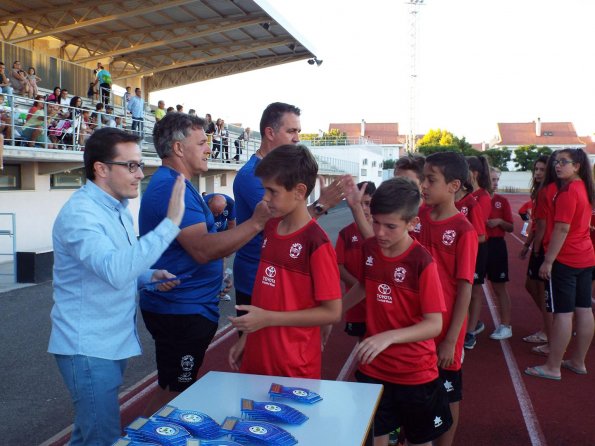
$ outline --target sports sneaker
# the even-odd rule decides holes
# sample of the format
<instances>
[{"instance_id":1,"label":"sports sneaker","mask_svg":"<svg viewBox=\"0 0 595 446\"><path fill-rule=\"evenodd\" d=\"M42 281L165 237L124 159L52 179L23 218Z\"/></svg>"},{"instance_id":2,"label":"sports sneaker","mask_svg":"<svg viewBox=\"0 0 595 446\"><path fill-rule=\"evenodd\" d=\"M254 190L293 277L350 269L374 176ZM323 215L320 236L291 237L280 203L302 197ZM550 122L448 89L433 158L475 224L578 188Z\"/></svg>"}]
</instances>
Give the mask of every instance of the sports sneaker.
<instances>
[{"instance_id":1,"label":"sports sneaker","mask_svg":"<svg viewBox=\"0 0 595 446\"><path fill-rule=\"evenodd\" d=\"M476 344L477 340L475 335L471 333L466 333L464 343L464 348L470 350L474 348Z\"/></svg>"},{"instance_id":2,"label":"sports sneaker","mask_svg":"<svg viewBox=\"0 0 595 446\"><path fill-rule=\"evenodd\" d=\"M469 332L476 336L485 330L485 325L482 321L478 321L476 326L475 329Z\"/></svg>"},{"instance_id":3,"label":"sports sneaker","mask_svg":"<svg viewBox=\"0 0 595 446\"><path fill-rule=\"evenodd\" d=\"M500 324L496 329L490 336L491 339L497 340L501 340L506 339L512 337L512 331L511 326L507 325Z\"/></svg>"},{"instance_id":4,"label":"sports sneaker","mask_svg":"<svg viewBox=\"0 0 595 446\"><path fill-rule=\"evenodd\" d=\"M397 429L389 433L389 446L395 446L400 444L399 442L400 428L397 428Z\"/></svg>"}]
</instances>

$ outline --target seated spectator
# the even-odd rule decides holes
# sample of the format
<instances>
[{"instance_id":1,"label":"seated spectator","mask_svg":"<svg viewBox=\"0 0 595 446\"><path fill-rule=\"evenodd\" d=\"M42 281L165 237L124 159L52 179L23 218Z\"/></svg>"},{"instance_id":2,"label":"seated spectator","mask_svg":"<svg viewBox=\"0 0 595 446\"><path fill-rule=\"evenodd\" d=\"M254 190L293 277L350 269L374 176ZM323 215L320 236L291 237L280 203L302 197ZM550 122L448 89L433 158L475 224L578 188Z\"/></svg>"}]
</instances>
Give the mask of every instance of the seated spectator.
<instances>
[{"instance_id":1,"label":"seated spectator","mask_svg":"<svg viewBox=\"0 0 595 446\"><path fill-rule=\"evenodd\" d=\"M125 119L119 116L116 116L115 118L116 128L122 129L125 130Z\"/></svg>"},{"instance_id":2,"label":"seated spectator","mask_svg":"<svg viewBox=\"0 0 595 446\"><path fill-rule=\"evenodd\" d=\"M93 133L93 129L91 127L91 110L85 107L82 111L82 115L79 120L74 126L77 127L77 131L76 135L79 137L77 138L79 146L84 146L88 137Z\"/></svg>"},{"instance_id":3,"label":"seated spectator","mask_svg":"<svg viewBox=\"0 0 595 446\"><path fill-rule=\"evenodd\" d=\"M94 130L102 128L104 123L103 120L104 119L103 115L104 105L101 101L96 104L95 112L91 115L91 126L92 130Z\"/></svg>"},{"instance_id":4,"label":"seated spectator","mask_svg":"<svg viewBox=\"0 0 595 446\"><path fill-rule=\"evenodd\" d=\"M38 143L44 145L48 144L47 148L54 148L52 144L49 144L50 140L45 130L49 125L58 112L59 108L57 104L50 104L48 107L48 116L46 117L43 109L37 110L25 124L22 133L22 138L26 141L28 146L33 147Z\"/></svg>"},{"instance_id":5,"label":"seated spectator","mask_svg":"<svg viewBox=\"0 0 595 446\"><path fill-rule=\"evenodd\" d=\"M30 85L30 93L29 97L32 98L37 96L38 94L38 87L37 82L41 82L42 80L36 73L36 69L33 67L29 67L27 77L28 80Z\"/></svg>"},{"instance_id":6,"label":"seated spectator","mask_svg":"<svg viewBox=\"0 0 595 446\"><path fill-rule=\"evenodd\" d=\"M28 110L28 113L25 120L29 120L34 113L38 110L43 108L43 96L41 95L37 95L34 102L33 103L32 107Z\"/></svg>"},{"instance_id":7,"label":"seated spectator","mask_svg":"<svg viewBox=\"0 0 595 446\"><path fill-rule=\"evenodd\" d=\"M196 112L195 109L190 109L188 113L188 114L192 116L196 116Z\"/></svg>"},{"instance_id":8,"label":"seated spectator","mask_svg":"<svg viewBox=\"0 0 595 446\"><path fill-rule=\"evenodd\" d=\"M24 95L29 97L30 86L29 82L27 78L27 73L21 68L21 64L19 61L15 61L10 75L11 79L11 83L13 88L14 93Z\"/></svg>"},{"instance_id":9,"label":"seated spectator","mask_svg":"<svg viewBox=\"0 0 595 446\"><path fill-rule=\"evenodd\" d=\"M49 95L48 96L46 100L48 102L58 103L61 93L61 88L56 86L51 94Z\"/></svg>"},{"instance_id":10,"label":"seated spectator","mask_svg":"<svg viewBox=\"0 0 595 446\"><path fill-rule=\"evenodd\" d=\"M0 170L1 172L4 168L3 161L4 139L4 138L2 134L0 132Z\"/></svg>"},{"instance_id":11,"label":"seated spectator","mask_svg":"<svg viewBox=\"0 0 595 446\"><path fill-rule=\"evenodd\" d=\"M105 118L105 122L106 126L111 127L116 127L116 122L115 117L113 114L113 106L109 105L105 106L106 111Z\"/></svg>"},{"instance_id":12,"label":"seated spectator","mask_svg":"<svg viewBox=\"0 0 595 446\"><path fill-rule=\"evenodd\" d=\"M161 101L158 101L158 107L155 111L155 121L158 122L165 116L166 112L165 108L165 104L163 100L159 100Z\"/></svg>"},{"instance_id":13,"label":"seated spectator","mask_svg":"<svg viewBox=\"0 0 595 446\"><path fill-rule=\"evenodd\" d=\"M176 106L176 111L180 113L183 113L183 106L179 104L177 105Z\"/></svg>"},{"instance_id":14,"label":"seated spectator","mask_svg":"<svg viewBox=\"0 0 595 446\"><path fill-rule=\"evenodd\" d=\"M69 105L70 101L68 98L68 91L66 88L62 88L60 92L60 94L58 98L57 103L61 105Z\"/></svg>"},{"instance_id":15,"label":"seated spectator","mask_svg":"<svg viewBox=\"0 0 595 446\"><path fill-rule=\"evenodd\" d=\"M0 94L0 135L6 136L6 140L12 140L12 130L10 113L10 109L4 105L5 101L5 96L2 94Z\"/></svg>"},{"instance_id":16,"label":"seated spectator","mask_svg":"<svg viewBox=\"0 0 595 446\"><path fill-rule=\"evenodd\" d=\"M8 95L7 101L7 105L10 105L12 101L13 90L10 84L11 84L10 80L5 72L5 66L3 62L0 62L0 92Z\"/></svg>"}]
</instances>

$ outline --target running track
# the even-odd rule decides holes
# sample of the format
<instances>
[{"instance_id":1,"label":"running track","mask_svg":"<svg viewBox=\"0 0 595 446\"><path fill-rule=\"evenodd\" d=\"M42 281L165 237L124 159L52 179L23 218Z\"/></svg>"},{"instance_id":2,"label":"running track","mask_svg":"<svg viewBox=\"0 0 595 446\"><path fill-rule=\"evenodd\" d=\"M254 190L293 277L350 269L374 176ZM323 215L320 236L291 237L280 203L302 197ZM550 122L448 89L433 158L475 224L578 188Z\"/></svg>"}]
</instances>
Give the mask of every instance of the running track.
<instances>
[{"instance_id":1,"label":"running track","mask_svg":"<svg viewBox=\"0 0 595 446\"><path fill-rule=\"evenodd\" d=\"M521 341L523 337L536 331L539 326L540 316L533 302L524 289L526 262L517 257L524 241L519 235L522 222L515 212L527 199L527 195L505 195L510 200L515 221L515 232L506 237L509 253L510 282L508 287L512 302L513 338L502 341L493 341L488 337L498 323L497 305L489 287L484 287L487 297L483 306L481 319L486 323L486 329L478 338L478 343L472 351L467 351L464 364L464 399L461 405L461 417L455 445L483 445L531 446L595 445L595 368L594 349L593 345L587 359L588 376L580 376L566 370L562 370L562 381L556 382L525 376L522 371L528 366L542 364L545 359L529 352L532 345ZM354 380L353 373L356 367L351 354L356 342L342 332L343 324L336 324L323 356L323 379L336 380ZM124 427L142 413L147 397L156 386L154 373L122 394L122 423ZM228 350L238 336L229 326L219 332L209 351L200 375L210 370L230 371L226 359ZM69 436L68 428L45 442L44 445L63 445Z\"/></svg>"}]
</instances>

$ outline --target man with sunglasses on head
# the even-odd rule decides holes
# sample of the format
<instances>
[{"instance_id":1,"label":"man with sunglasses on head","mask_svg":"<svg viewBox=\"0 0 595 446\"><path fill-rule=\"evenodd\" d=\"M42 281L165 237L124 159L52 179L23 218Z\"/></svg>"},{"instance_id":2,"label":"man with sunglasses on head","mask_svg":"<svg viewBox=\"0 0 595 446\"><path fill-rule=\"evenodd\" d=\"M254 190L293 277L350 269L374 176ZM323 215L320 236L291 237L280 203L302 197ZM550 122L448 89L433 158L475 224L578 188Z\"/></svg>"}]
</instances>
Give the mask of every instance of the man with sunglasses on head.
<instances>
[{"instance_id":1,"label":"man with sunglasses on head","mask_svg":"<svg viewBox=\"0 0 595 446\"><path fill-rule=\"evenodd\" d=\"M87 183L72 195L60 211L53 228L54 268L53 276L54 304L51 313L52 328L48 351L55 355L59 370L71 395L74 406L75 418L70 445L112 445L121 434L118 394L127 359L142 353L136 329L136 295L138 288L153 282L176 278L169 271L149 269L180 232L179 226L184 214L184 176L176 176L171 194L165 198L167 211L154 230L137 239L127 201L137 197L140 182L144 176L137 136L114 128L105 128L96 131L86 142L84 154L84 163ZM151 284L166 293L180 282L173 280L158 284Z\"/></svg>"},{"instance_id":2,"label":"man with sunglasses on head","mask_svg":"<svg viewBox=\"0 0 595 446\"><path fill-rule=\"evenodd\" d=\"M153 137L156 150L163 164L154 174L142 198L139 219L140 235L151 231L165 215L164 197L168 196L177 176L182 173L186 179L186 211L180 227L180 233L153 267L164 268L178 276L187 276L177 288L168 293L150 290L142 290L140 298L140 305L145 325L155 340L158 378L159 387L155 392L145 411L145 415L150 415L194 383L206 351L218 327L220 297L223 278L223 258L236 251L262 230L271 214L264 200L256 205L253 214L241 224L222 233L218 233L213 214L199 192L191 182L191 178L207 172L210 149L204 127L206 123L204 119L183 113L168 113L154 126Z\"/></svg>"}]
</instances>

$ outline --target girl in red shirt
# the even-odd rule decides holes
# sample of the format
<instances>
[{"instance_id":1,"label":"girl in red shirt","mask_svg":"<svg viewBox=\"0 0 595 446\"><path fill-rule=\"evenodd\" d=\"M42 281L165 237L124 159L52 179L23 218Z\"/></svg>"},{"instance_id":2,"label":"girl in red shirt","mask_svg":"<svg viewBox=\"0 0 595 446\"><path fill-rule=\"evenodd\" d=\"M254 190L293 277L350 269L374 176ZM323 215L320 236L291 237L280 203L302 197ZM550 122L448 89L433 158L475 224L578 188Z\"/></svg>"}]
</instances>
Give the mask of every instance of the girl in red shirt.
<instances>
[{"instance_id":1,"label":"girl in red shirt","mask_svg":"<svg viewBox=\"0 0 595 446\"><path fill-rule=\"evenodd\" d=\"M550 237L544 240L545 256L539 272L541 279L548 280L547 299L548 311L553 312L553 321L549 345L549 354L544 365L526 368L525 373L532 376L554 380L561 380L561 367L580 375L586 374L585 359L593 337L595 324L591 304L591 279L595 256L590 237L590 223L595 195L589 160L583 149L565 149L558 152L555 164L557 176L561 183L554 201L554 226ZM573 316L575 321L576 341L569 359L563 360L564 354L572 337L573 325Z\"/></svg>"},{"instance_id":2,"label":"girl in red shirt","mask_svg":"<svg viewBox=\"0 0 595 446\"><path fill-rule=\"evenodd\" d=\"M474 281L469 311L469 316L467 328L467 333L465 337L465 349L473 349L476 343L476 336L485 329L485 324L479 320L484 295L482 287L486 274L488 253L487 236L485 241L479 243L476 264ZM492 209L492 202L491 197L493 190L490 175L490 167L486 156L467 156L466 158L470 172L470 181L473 187L472 195L478 203L484 218L484 234L487 227L487 221Z\"/></svg>"},{"instance_id":3,"label":"girl in red shirt","mask_svg":"<svg viewBox=\"0 0 595 446\"><path fill-rule=\"evenodd\" d=\"M544 282L538 278L538 272L543 260L543 250L541 243L537 244L534 243L536 232L536 215L538 195L540 189L545 180L549 156L543 154L534 162L532 172L533 172L530 190L530 198L526 212L530 221L529 231L527 239L520 253L520 258L525 260L532 244L534 245L529 260L525 287L542 313L544 318L544 324L542 328L535 333L523 338L523 341L531 343L547 343L547 334L551 325L551 316L548 315L545 309ZM552 162L551 167L552 174L551 178L553 182L555 176L555 172ZM523 213L524 206L519 210L519 214Z\"/></svg>"}]
</instances>

